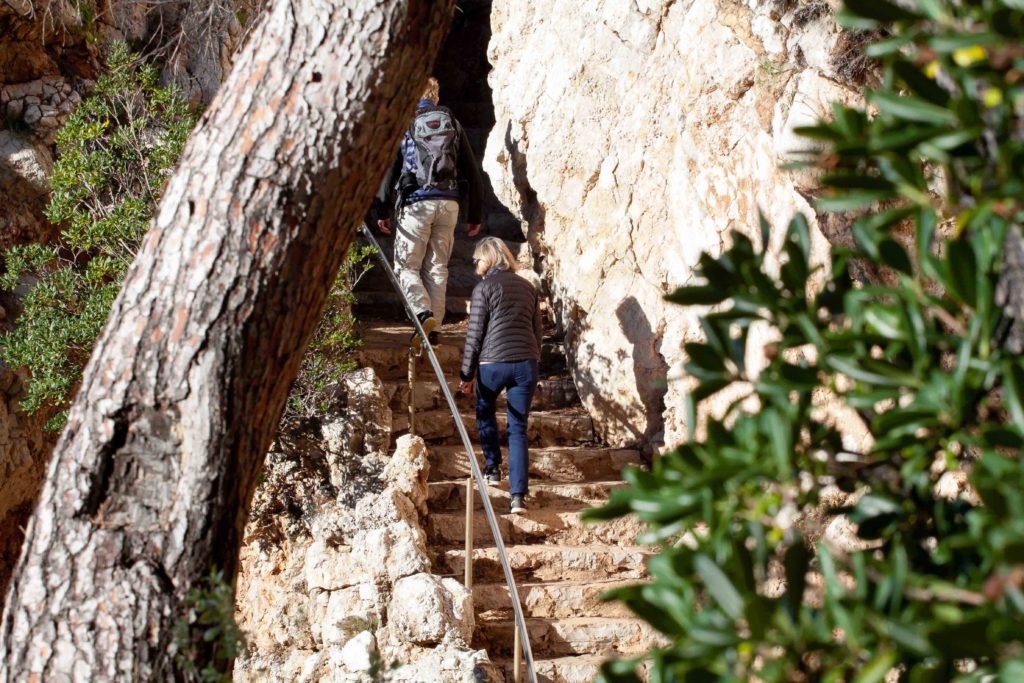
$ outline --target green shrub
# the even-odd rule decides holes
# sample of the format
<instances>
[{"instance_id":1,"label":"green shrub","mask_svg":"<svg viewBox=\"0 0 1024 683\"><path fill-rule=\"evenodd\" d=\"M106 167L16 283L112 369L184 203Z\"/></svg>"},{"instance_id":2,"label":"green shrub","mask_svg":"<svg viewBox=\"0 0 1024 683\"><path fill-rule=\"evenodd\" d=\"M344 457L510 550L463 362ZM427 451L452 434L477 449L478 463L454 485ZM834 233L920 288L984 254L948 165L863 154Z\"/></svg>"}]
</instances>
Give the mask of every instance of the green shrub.
<instances>
[{"instance_id":1,"label":"green shrub","mask_svg":"<svg viewBox=\"0 0 1024 683\"><path fill-rule=\"evenodd\" d=\"M353 242L337 275L328 299L325 312L307 348L300 371L291 389L285 412L285 419L306 418L325 412L331 399L329 388L340 380L344 374L356 368L356 364L353 353L360 345L351 309L355 301L353 290L356 285L372 267L371 259L376 253L372 246L363 246Z\"/></svg>"},{"instance_id":2,"label":"green shrub","mask_svg":"<svg viewBox=\"0 0 1024 683\"><path fill-rule=\"evenodd\" d=\"M221 570L214 569L202 582L200 587L192 589L184 599L186 614L176 623L175 634L176 661L188 681L195 681L203 683L231 683L230 666L244 646L243 636L234 619L234 589L226 581Z\"/></svg>"},{"instance_id":3,"label":"green shrub","mask_svg":"<svg viewBox=\"0 0 1024 683\"><path fill-rule=\"evenodd\" d=\"M25 278L34 283L24 300L24 309L13 330L2 339L0 357L7 365L27 367L32 376L20 408L33 413L46 405L59 410L66 407L127 270L146 231L166 178L171 173L197 117L174 89L159 86L156 68L139 62L123 43L115 43L110 49L104 73L94 90L68 118L56 138L58 156L52 176L52 195L45 214L63 229L57 244L15 246L2 255L7 270L0 279L0 289L15 289ZM60 415L50 427L58 427L63 421Z\"/></svg>"},{"instance_id":4,"label":"green shrub","mask_svg":"<svg viewBox=\"0 0 1024 683\"><path fill-rule=\"evenodd\" d=\"M811 266L809 227L800 215L791 222L780 255L766 255L768 226L762 223L760 245L736 232L727 251L701 256L697 283L668 296L681 305L716 306L700 318L706 341L686 344L687 372L697 383L689 399L692 435L697 404L727 387L749 389L698 436L656 460L650 472L633 468L606 507L589 513L594 520L634 513L649 526L643 541L665 546L649 564L653 582L611 593L670 638L669 646L651 651L653 681L881 681L892 674L902 681L1024 681L1024 360L1006 346L1017 325L997 304L998 284L1023 275L1007 254L1019 248L1024 172L1024 13L1019 2L930 0L896 4L882 0L847 0L843 18L850 27L882 37L866 49L883 67L882 86L866 95L873 112L836 105L832 119L802 132L821 146L812 162L823 170L819 210L849 214L855 246L833 249L827 273ZM839 550L807 542L813 514L847 514L864 546ZM861 417L871 435L863 452L854 452L815 404L825 394ZM748 333L754 324L770 327L779 340L767 349L768 366L755 376L745 366ZM604 681L639 681L629 661L604 665ZM969 489L951 497L938 494L938 480L956 474L969 477ZM829 486L851 494L843 507L822 510L822 493ZM854 279L852 268L878 277Z\"/></svg>"}]
</instances>

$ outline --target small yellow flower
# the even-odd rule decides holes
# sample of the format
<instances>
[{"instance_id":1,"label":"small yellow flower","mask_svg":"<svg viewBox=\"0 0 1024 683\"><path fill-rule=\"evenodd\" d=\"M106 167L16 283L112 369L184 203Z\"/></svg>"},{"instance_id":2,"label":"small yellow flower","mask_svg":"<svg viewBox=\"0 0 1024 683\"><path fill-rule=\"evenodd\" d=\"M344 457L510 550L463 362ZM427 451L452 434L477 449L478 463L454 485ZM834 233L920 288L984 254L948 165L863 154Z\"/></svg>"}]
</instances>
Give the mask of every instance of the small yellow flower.
<instances>
[{"instance_id":1,"label":"small yellow flower","mask_svg":"<svg viewBox=\"0 0 1024 683\"><path fill-rule=\"evenodd\" d=\"M997 88L990 88L984 93L983 100L984 105L988 108L993 108L999 106L1003 101L1003 91Z\"/></svg>"},{"instance_id":2,"label":"small yellow flower","mask_svg":"<svg viewBox=\"0 0 1024 683\"><path fill-rule=\"evenodd\" d=\"M925 68L924 72L930 79L935 79L938 73L940 65L938 60L932 60Z\"/></svg>"},{"instance_id":3,"label":"small yellow flower","mask_svg":"<svg viewBox=\"0 0 1024 683\"><path fill-rule=\"evenodd\" d=\"M977 45L958 49L953 52L953 59L956 64L962 67L967 67L986 58L986 53L983 47Z\"/></svg>"}]
</instances>

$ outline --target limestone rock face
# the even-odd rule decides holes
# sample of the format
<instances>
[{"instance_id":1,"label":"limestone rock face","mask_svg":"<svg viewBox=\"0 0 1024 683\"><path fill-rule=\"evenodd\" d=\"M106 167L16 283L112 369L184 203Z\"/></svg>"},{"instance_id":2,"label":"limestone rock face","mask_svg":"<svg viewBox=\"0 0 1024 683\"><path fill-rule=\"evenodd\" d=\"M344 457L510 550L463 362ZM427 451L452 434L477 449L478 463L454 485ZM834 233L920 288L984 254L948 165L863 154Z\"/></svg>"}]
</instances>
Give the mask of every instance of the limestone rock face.
<instances>
[{"instance_id":1,"label":"limestone rock face","mask_svg":"<svg viewBox=\"0 0 1024 683\"><path fill-rule=\"evenodd\" d=\"M808 13L803 4L769 0L694 0L586 1L494 0L491 16L493 35L488 52L496 122L489 139L484 164L499 197L528 223L528 234L565 331L571 368L582 398L609 444L677 442L685 436L682 343L700 337L696 314L664 302L663 296L690 280L701 250L720 251L731 228L756 236L759 209L773 225L771 247L778 250L788 221L797 210L815 218L803 194L814 182L779 169L781 162L806 145L792 130L827 112L829 101L855 99L858 90L838 83L830 61L838 31L829 12ZM821 259L827 242L815 229L814 250Z\"/></svg>"},{"instance_id":2,"label":"limestone rock face","mask_svg":"<svg viewBox=\"0 0 1024 683\"><path fill-rule=\"evenodd\" d=\"M4 189L11 198L17 201L33 201L49 192L49 177L52 171L53 160L49 148L45 145L28 137L6 130L0 130L0 188Z\"/></svg>"},{"instance_id":3,"label":"limestone rock face","mask_svg":"<svg viewBox=\"0 0 1024 683\"><path fill-rule=\"evenodd\" d=\"M403 435L390 456L391 414L383 385L371 368L348 373L334 389L329 411L320 418L284 426L267 458L263 481L254 496L237 587L236 617L247 638L246 652L235 664L236 681L363 681L374 666L401 665L405 674L390 680L435 681L487 680L494 673L484 652L469 649L474 619L470 593L454 580L432 576L420 511L425 511L429 460L421 438Z\"/></svg>"}]
</instances>

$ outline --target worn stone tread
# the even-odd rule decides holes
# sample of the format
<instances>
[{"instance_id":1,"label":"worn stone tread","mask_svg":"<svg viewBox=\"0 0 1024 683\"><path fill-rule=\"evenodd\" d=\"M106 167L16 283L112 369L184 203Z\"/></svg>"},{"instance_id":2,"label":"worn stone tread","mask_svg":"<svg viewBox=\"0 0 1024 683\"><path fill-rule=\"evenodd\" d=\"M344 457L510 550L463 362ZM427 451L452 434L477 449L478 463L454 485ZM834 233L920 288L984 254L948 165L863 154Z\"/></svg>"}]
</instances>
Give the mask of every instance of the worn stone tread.
<instances>
[{"instance_id":1,"label":"worn stone tread","mask_svg":"<svg viewBox=\"0 0 1024 683\"><path fill-rule=\"evenodd\" d=\"M618 654L627 655L640 654L648 650L652 643L660 642L659 634L652 626L637 618L607 617L577 617L562 619L546 619L526 618L526 625L534 652L542 652L549 656L562 656L580 654L602 655L606 656ZM478 615L473 647L486 647L490 655L510 655L513 644L513 621L504 617L490 618L488 614Z\"/></svg>"},{"instance_id":2,"label":"worn stone tread","mask_svg":"<svg viewBox=\"0 0 1024 683\"><path fill-rule=\"evenodd\" d=\"M570 378L562 376L541 377L533 399L532 410L537 411L566 408L578 404L579 398L575 385ZM432 370L421 368L415 388L415 407L417 411L427 411L447 408L447 402ZM383 382L385 393L388 397L392 411L405 413L408 409L410 392L407 377L387 379ZM475 396L458 394L459 380L457 376L449 376L446 383L456 402L464 410L475 409ZM503 393L497 401L499 412L506 411L506 399Z\"/></svg>"},{"instance_id":3,"label":"worn stone tread","mask_svg":"<svg viewBox=\"0 0 1024 683\"><path fill-rule=\"evenodd\" d=\"M643 578L647 575L645 562L655 554L647 547L594 544L588 546L548 544L511 544L505 546L511 569L518 580L533 581L602 579L607 578ZM495 547L474 548L474 576L476 582L503 581L504 576ZM464 569L465 550L461 547L440 550L437 557L436 571L462 577Z\"/></svg>"},{"instance_id":4,"label":"worn stone tread","mask_svg":"<svg viewBox=\"0 0 1024 683\"><path fill-rule=\"evenodd\" d=\"M598 674L603 663L616 657L609 657L601 655L574 655L562 657L534 659L538 683L592 683ZM505 681L513 681L513 659L506 657L492 658L493 663L499 668L505 677ZM642 680L648 680L648 672L641 666L638 673ZM525 666L522 670L523 680L526 680Z\"/></svg>"},{"instance_id":5,"label":"worn stone tread","mask_svg":"<svg viewBox=\"0 0 1024 683\"><path fill-rule=\"evenodd\" d=\"M595 544L633 544L638 535L644 531L644 524L633 517L624 517L606 522L593 523L585 522L581 517L582 509L562 510L547 508L531 508L520 514L503 514L508 511L505 505L496 506L498 528L505 543L522 544L533 542L564 545L577 544L581 546ZM463 545L465 540L465 514L461 512L432 513L427 520L427 537L432 543L440 545ZM473 518L474 545L484 548L494 544L493 534L486 518L482 513Z\"/></svg>"},{"instance_id":6,"label":"worn stone tread","mask_svg":"<svg viewBox=\"0 0 1024 683\"><path fill-rule=\"evenodd\" d=\"M531 448L529 452L529 474L532 482L581 482L619 479L623 468L630 466L642 467L646 464L638 450L600 447L555 446L542 448ZM430 479L434 481L468 477L470 473L463 446L443 445L433 445L428 447L431 466ZM478 462L482 460L477 447Z\"/></svg>"},{"instance_id":7,"label":"worn stone tread","mask_svg":"<svg viewBox=\"0 0 1024 683\"><path fill-rule=\"evenodd\" d=\"M576 483L531 482L528 502L531 508L556 508L566 510L596 507L606 502L611 491L626 484L620 480L611 481L592 481ZM431 509L437 512L465 510L467 478L447 481L436 481L428 483L428 503ZM489 485L488 490L492 505L496 510L504 512L509 503L508 478L503 474L503 480L497 484ZM480 510L484 504L474 482L473 487L474 508Z\"/></svg>"},{"instance_id":8,"label":"worn stone tread","mask_svg":"<svg viewBox=\"0 0 1024 683\"><path fill-rule=\"evenodd\" d=\"M600 599L607 591L644 582L637 579L604 578L596 579L532 582L526 581L517 583L517 590L525 615L534 618L567 618L581 614L604 617L633 617L632 612L622 603ZM473 588L474 602L477 611L495 613L501 611L510 619L512 615L512 606L507 585L503 581L475 584Z\"/></svg>"},{"instance_id":9,"label":"worn stone tread","mask_svg":"<svg viewBox=\"0 0 1024 683\"><path fill-rule=\"evenodd\" d=\"M596 438L592 418L580 409L573 408L531 412L527 428L527 437L530 444L543 447L592 444ZM416 414L415 433L429 442L462 443L448 408L431 411L421 411ZM476 443L478 436L475 412L462 412L461 417L471 439ZM408 431L408 414L394 413L392 423L392 431L396 436ZM507 416L500 410L496 416L501 440L504 445L507 431Z\"/></svg>"}]
</instances>

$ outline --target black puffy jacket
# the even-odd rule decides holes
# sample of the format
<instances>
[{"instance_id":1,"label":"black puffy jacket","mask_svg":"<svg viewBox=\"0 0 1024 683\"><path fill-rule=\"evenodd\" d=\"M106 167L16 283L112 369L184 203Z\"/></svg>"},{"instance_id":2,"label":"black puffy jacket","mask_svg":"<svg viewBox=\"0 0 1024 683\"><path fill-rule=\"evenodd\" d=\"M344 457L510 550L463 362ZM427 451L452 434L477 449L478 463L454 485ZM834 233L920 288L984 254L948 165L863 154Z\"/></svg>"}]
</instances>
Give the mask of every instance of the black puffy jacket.
<instances>
[{"instance_id":1,"label":"black puffy jacket","mask_svg":"<svg viewBox=\"0 0 1024 683\"><path fill-rule=\"evenodd\" d=\"M473 380L480 362L509 362L540 359L542 335L542 320L537 289L528 280L509 271L491 269L474 288L471 301L471 311L460 376L465 381Z\"/></svg>"}]
</instances>

